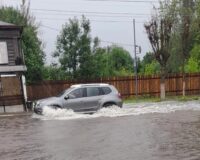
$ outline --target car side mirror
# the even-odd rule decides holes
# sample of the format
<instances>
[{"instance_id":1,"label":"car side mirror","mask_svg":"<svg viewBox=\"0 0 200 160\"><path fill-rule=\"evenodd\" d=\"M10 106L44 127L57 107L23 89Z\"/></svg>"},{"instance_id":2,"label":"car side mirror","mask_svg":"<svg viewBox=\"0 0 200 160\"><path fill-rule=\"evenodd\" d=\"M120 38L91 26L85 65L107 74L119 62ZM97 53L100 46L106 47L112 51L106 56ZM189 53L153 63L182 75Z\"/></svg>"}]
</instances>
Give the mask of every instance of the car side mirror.
<instances>
[{"instance_id":1,"label":"car side mirror","mask_svg":"<svg viewBox=\"0 0 200 160\"><path fill-rule=\"evenodd\" d=\"M66 95L64 98L65 100L70 99L74 99L76 97L74 95L70 94Z\"/></svg>"},{"instance_id":2,"label":"car side mirror","mask_svg":"<svg viewBox=\"0 0 200 160\"><path fill-rule=\"evenodd\" d=\"M69 95L67 95L63 98L66 100L70 99L69 98Z\"/></svg>"}]
</instances>

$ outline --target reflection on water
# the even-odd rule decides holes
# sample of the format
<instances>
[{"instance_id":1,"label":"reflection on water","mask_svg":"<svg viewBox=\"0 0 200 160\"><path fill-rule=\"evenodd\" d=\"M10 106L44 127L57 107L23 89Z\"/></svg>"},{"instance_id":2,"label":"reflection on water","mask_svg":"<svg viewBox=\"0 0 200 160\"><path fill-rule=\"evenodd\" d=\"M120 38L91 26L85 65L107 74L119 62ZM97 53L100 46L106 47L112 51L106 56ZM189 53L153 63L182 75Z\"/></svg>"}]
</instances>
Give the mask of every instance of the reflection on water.
<instances>
[{"instance_id":1,"label":"reflection on water","mask_svg":"<svg viewBox=\"0 0 200 160\"><path fill-rule=\"evenodd\" d=\"M43 159L52 160L56 159L61 160L91 160L95 159L102 160L161 160L179 160L200 159L200 104L198 100L193 102L179 103L174 102L152 103L131 104L122 109L114 107L107 109L103 109L92 115L83 114L79 114L66 110L56 110L58 111L47 110L44 116L38 116L34 114L31 116L0 118L0 159L7 160L12 160L16 159L27 160Z\"/></svg>"}]
</instances>

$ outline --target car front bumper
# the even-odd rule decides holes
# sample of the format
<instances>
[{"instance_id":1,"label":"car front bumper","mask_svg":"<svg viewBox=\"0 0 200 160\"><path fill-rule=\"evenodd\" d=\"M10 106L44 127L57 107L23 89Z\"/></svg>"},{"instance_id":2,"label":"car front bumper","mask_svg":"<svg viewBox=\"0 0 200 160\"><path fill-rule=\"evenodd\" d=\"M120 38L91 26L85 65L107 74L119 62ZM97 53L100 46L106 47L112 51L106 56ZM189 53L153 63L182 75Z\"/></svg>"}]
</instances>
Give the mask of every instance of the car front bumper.
<instances>
[{"instance_id":1,"label":"car front bumper","mask_svg":"<svg viewBox=\"0 0 200 160\"><path fill-rule=\"evenodd\" d=\"M38 114L42 115L43 111L42 108L34 108L34 112L37 114Z\"/></svg>"}]
</instances>

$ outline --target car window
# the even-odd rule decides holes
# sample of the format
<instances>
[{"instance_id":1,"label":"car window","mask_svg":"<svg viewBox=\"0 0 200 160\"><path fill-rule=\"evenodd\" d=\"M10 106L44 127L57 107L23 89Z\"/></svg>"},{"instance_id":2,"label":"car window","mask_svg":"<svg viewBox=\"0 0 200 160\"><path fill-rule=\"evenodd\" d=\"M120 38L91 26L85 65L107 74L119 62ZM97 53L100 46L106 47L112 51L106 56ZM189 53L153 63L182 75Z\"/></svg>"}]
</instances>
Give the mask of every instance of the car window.
<instances>
[{"instance_id":1,"label":"car window","mask_svg":"<svg viewBox=\"0 0 200 160\"><path fill-rule=\"evenodd\" d=\"M67 90L65 90L61 92L55 97L59 97L63 96L66 91Z\"/></svg>"},{"instance_id":2,"label":"car window","mask_svg":"<svg viewBox=\"0 0 200 160\"><path fill-rule=\"evenodd\" d=\"M62 96L67 92L68 92L74 88L70 88L68 89L63 91L59 93L56 97L61 97Z\"/></svg>"},{"instance_id":3,"label":"car window","mask_svg":"<svg viewBox=\"0 0 200 160\"><path fill-rule=\"evenodd\" d=\"M95 96L102 95L102 94L99 88L97 87L88 87L87 90L87 96L90 97Z\"/></svg>"},{"instance_id":4,"label":"car window","mask_svg":"<svg viewBox=\"0 0 200 160\"><path fill-rule=\"evenodd\" d=\"M108 87L102 87L102 89L105 95L109 94L110 92L111 94L111 89Z\"/></svg>"},{"instance_id":5,"label":"car window","mask_svg":"<svg viewBox=\"0 0 200 160\"><path fill-rule=\"evenodd\" d=\"M70 96L74 98L80 98L85 97L84 90L83 88L78 88L80 89L77 89L69 93Z\"/></svg>"}]
</instances>

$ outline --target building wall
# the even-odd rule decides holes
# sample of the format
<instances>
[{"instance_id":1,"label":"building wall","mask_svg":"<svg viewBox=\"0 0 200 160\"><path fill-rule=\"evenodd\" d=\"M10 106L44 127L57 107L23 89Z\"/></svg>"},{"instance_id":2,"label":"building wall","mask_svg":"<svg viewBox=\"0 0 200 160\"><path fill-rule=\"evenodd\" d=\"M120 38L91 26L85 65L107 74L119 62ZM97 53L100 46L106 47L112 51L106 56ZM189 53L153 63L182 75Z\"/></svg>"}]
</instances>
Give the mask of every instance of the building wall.
<instances>
[{"instance_id":1,"label":"building wall","mask_svg":"<svg viewBox=\"0 0 200 160\"><path fill-rule=\"evenodd\" d=\"M18 47L20 47L19 43L20 39L20 31L18 30L8 30L4 29L3 31L1 28L0 33L0 42L6 42L7 46L8 58L8 64L2 64L5 65L16 65L17 59L18 58L20 57L22 62L22 57L20 53L20 48Z\"/></svg>"}]
</instances>

